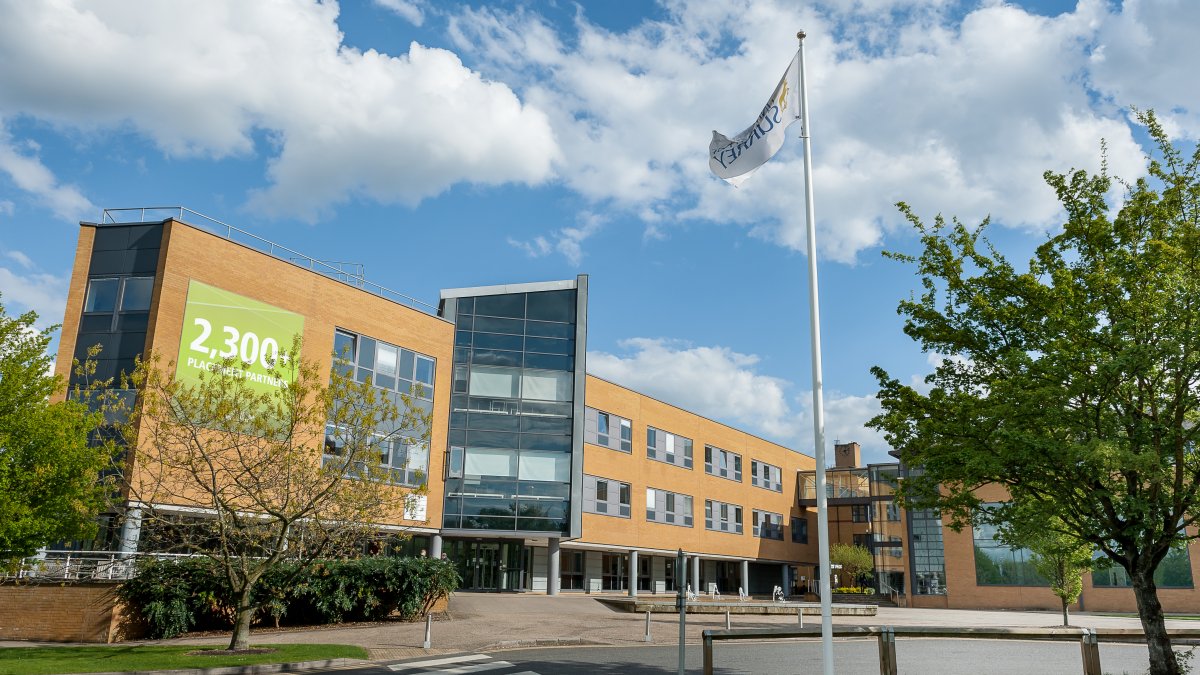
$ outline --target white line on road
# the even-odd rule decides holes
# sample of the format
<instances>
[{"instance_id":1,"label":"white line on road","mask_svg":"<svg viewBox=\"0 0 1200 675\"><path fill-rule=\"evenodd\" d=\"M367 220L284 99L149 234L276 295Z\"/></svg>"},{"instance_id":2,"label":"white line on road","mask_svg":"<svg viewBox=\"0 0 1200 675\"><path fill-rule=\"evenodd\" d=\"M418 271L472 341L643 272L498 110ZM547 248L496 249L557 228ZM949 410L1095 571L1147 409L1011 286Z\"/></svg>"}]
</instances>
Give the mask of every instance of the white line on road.
<instances>
[{"instance_id":1,"label":"white line on road","mask_svg":"<svg viewBox=\"0 0 1200 675\"><path fill-rule=\"evenodd\" d=\"M494 662L474 664L460 667L434 671L436 673L440 675L461 675L480 672L497 669L513 667L514 664L506 661L494 661Z\"/></svg>"},{"instance_id":2,"label":"white line on road","mask_svg":"<svg viewBox=\"0 0 1200 675\"><path fill-rule=\"evenodd\" d=\"M400 671L415 670L434 666L454 664L475 661L489 660L491 657L481 654L467 655L428 660L391 665L387 667L393 671Z\"/></svg>"}]
</instances>

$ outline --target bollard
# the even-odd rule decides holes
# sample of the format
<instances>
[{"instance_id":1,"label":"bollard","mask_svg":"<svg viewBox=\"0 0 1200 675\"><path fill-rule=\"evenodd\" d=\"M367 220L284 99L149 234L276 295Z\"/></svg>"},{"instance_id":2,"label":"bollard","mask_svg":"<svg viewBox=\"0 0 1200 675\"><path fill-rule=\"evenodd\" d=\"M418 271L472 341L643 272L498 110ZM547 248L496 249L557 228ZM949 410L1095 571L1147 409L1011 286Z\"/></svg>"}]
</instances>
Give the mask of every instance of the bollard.
<instances>
[{"instance_id":1,"label":"bollard","mask_svg":"<svg viewBox=\"0 0 1200 675\"><path fill-rule=\"evenodd\" d=\"M1081 641L1082 662L1084 675L1101 675L1102 671L1100 663L1097 635L1093 630L1085 628Z\"/></svg>"},{"instance_id":2,"label":"bollard","mask_svg":"<svg viewBox=\"0 0 1200 675\"><path fill-rule=\"evenodd\" d=\"M730 611L728 608L725 613L725 630L731 630L731 620Z\"/></svg>"},{"instance_id":3,"label":"bollard","mask_svg":"<svg viewBox=\"0 0 1200 675\"><path fill-rule=\"evenodd\" d=\"M651 624L651 612L646 610L645 629L644 642L648 643L652 641L650 628Z\"/></svg>"},{"instance_id":4,"label":"bollard","mask_svg":"<svg viewBox=\"0 0 1200 675\"><path fill-rule=\"evenodd\" d=\"M879 659L880 675L897 675L898 670L897 665L895 645L895 635L893 629L889 626L881 626L878 636Z\"/></svg>"},{"instance_id":5,"label":"bollard","mask_svg":"<svg viewBox=\"0 0 1200 675\"><path fill-rule=\"evenodd\" d=\"M431 649L431 633L432 615L427 613L426 618L425 634L423 646L424 649Z\"/></svg>"},{"instance_id":6,"label":"bollard","mask_svg":"<svg viewBox=\"0 0 1200 675\"><path fill-rule=\"evenodd\" d=\"M803 607L798 605L797 609L798 623L800 628L804 628Z\"/></svg>"}]
</instances>

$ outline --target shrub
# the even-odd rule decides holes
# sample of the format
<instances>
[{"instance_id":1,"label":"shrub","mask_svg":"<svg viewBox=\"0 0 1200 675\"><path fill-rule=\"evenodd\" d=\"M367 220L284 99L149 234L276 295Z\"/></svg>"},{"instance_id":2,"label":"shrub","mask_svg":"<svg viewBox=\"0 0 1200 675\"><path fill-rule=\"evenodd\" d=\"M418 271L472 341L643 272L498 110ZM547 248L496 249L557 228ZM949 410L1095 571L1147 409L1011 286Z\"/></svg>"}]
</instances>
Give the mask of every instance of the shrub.
<instances>
[{"instance_id":1,"label":"shrub","mask_svg":"<svg viewBox=\"0 0 1200 675\"><path fill-rule=\"evenodd\" d=\"M292 563L282 563L274 568L257 583L253 597L257 623L269 619L277 625L284 619L295 625L335 623L365 620L383 620L394 614L407 621L424 616L436 602L455 590L461 581L452 562L427 558L372 557L359 559L319 561L303 569ZM120 596L147 624L149 638L170 638L193 629L230 628L234 617L232 597L228 584L208 558L197 557L174 560L140 560L136 575L120 587Z\"/></svg>"}]
</instances>

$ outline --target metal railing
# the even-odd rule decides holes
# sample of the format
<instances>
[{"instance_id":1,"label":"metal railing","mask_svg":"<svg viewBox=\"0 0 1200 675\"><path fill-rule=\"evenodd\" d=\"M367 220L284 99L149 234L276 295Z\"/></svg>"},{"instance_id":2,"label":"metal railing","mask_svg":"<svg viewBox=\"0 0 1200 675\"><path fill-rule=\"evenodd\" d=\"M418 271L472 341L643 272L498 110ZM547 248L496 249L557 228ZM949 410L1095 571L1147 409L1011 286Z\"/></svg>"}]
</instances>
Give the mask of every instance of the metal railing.
<instances>
[{"instance_id":1,"label":"metal railing","mask_svg":"<svg viewBox=\"0 0 1200 675\"><path fill-rule=\"evenodd\" d=\"M78 551L50 550L33 557L24 559L16 569L0 571L0 578L36 581L90 580L117 581L129 579L136 573L137 561L146 558L169 559L191 557L185 554L97 551Z\"/></svg>"},{"instance_id":2,"label":"metal railing","mask_svg":"<svg viewBox=\"0 0 1200 675\"><path fill-rule=\"evenodd\" d=\"M880 675L898 675L895 641L897 636L913 638L941 638L997 640L1080 641L1083 675L1102 675L1098 642L1140 643L1145 641L1144 633L1138 629L1034 628L895 626L834 626L832 633L834 637L876 637L878 642ZM805 638L820 638L821 626L808 627L718 630L702 631L704 675L712 675L714 671L713 654L714 642L733 640L763 640ZM1175 644L1188 644L1200 640L1200 629L1169 629L1167 633Z\"/></svg>"},{"instance_id":3,"label":"metal railing","mask_svg":"<svg viewBox=\"0 0 1200 675\"><path fill-rule=\"evenodd\" d=\"M356 263L334 262L318 260L269 240L183 206L159 206L127 208L103 209L101 224L114 224L146 222L148 215L152 221L172 218L229 240L249 247L277 258L342 282L394 302L436 316L438 307L364 279L362 266Z\"/></svg>"}]
</instances>

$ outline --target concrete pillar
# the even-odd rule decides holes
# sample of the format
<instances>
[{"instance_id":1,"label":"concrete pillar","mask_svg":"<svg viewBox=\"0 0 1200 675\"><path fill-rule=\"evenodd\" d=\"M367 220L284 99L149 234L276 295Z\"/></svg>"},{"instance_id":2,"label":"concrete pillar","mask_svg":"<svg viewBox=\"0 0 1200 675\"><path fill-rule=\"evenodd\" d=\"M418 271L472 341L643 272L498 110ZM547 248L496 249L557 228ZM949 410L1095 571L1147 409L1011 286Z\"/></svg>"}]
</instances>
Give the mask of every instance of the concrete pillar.
<instances>
[{"instance_id":1,"label":"concrete pillar","mask_svg":"<svg viewBox=\"0 0 1200 675\"><path fill-rule=\"evenodd\" d=\"M702 594L703 591L700 587L700 566L701 562L699 556L692 556L692 587L694 592L698 595Z\"/></svg>"},{"instance_id":2,"label":"concrete pillar","mask_svg":"<svg viewBox=\"0 0 1200 675\"><path fill-rule=\"evenodd\" d=\"M638 567L638 551L630 549L628 557L629 563L629 578L628 597L637 597Z\"/></svg>"},{"instance_id":3,"label":"concrete pillar","mask_svg":"<svg viewBox=\"0 0 1200 675\"><path fill-rule=\"evenodd\" d=\"M434 559L438 559L441 557L443 546L443 540L441 534L434 534L431 539L429 556Z\"/></svg>"},{"instance_id":4,"label":"concrete pillar","mask_svg":"<svg viewBox=\"0 0 1200 675\"><path fill-rule=\"evenodd\" d=\"M560 538L550 538L548 541L548 562L547 585L547 594L551 596L556 596L559 592L561 578L560 571Z\"/></svg>"},{"instance_id":5,"label":"concrete pillar","mask_svg":"<svg viewBox=\"0 0 1200 675\"><path fill-rule=\"evenodd\" d=\"M140 539L140 532L142 527L143 513L141 508L131 507L126 510L125 517L122 527L119 544L119 551L124 558L137 551Z\"/></svg>"},{"instance_id":6,"label":"concrete pillar","mask_svg":"<svg viewBox=\"0 0 1200 675\"><path fill-rule=\"evenodd\" d=\"M785 596L791 594L790 577L790 565L784 564L781 567L781 587Z\"/></svg>"},{"instance_id":7,"label":"concrete pillar","mask_svg":"<svg viewBox=\"0 0 1200 675\"><path fill-rule=\"evenodd\" d=\"M740 566L740 584L746 594L750 596L751 592L749 582L749 560L742 560Z\"/></svg>"}]
</instances>

